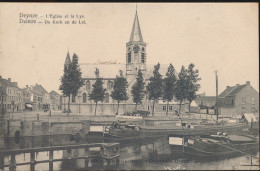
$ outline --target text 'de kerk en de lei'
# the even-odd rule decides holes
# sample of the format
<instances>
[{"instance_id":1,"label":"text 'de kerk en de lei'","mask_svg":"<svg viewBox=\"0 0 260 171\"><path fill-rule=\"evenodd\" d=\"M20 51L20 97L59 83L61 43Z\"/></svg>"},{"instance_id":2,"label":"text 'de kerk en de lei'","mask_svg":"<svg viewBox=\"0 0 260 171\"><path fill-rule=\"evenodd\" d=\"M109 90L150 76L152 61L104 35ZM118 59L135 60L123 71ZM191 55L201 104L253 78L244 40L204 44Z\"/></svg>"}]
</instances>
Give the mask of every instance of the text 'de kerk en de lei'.
<instances>
[{"instance_id":1,"label":"text 'de kerk en de lei'","mask_svg":"<svg viewBox=\"0 0 260 171\"><path fill-rule=\"evenodd\" d=\"M64 24L86 24L85 16L81 14L44 14L42 15L34 13L34 14L19 13L19 23L22 24L47 24L45 25L53 24L57 25Z\"/></svg>"}]
</instances>

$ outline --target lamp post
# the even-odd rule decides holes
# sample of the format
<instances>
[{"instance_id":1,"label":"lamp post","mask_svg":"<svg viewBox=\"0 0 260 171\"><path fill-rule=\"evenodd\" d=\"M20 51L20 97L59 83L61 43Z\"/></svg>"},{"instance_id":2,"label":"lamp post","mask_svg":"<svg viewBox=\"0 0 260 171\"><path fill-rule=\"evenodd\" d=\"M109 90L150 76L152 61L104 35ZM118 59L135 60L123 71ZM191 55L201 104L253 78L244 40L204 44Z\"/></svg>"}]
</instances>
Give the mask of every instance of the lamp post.
<instances>
[{"instance_id":1,"label":"lamp post","mask_svg":"<svg viewBox=\"0 0 260 171\"><path fill-rule=\"evenodd\" d=\"M218 78L217 71L215 71L216 81L216 112L217 122L218 120Z\"/></svg>"},{"instance_id":2,"label":"lamp post","mask_svg":"<svg viewBox=\"0 0 260 171\"><path fill-rule=\"evenodd\" d=\"M64 105L64 110L63 108L65 114L65 97L67 96L63 95L64 103L63 101Z\"/></svg>"},{"instance_id":3,"label":"lamp post","mask_svg":"<svg viewBox=\"0 0 260 171\"><path fill-rule=\"evenodd\" d=\"M79 114L80 112L80 96L81 98L80 94L78 97L79 109Z\"/></svg>"}]
</instances>

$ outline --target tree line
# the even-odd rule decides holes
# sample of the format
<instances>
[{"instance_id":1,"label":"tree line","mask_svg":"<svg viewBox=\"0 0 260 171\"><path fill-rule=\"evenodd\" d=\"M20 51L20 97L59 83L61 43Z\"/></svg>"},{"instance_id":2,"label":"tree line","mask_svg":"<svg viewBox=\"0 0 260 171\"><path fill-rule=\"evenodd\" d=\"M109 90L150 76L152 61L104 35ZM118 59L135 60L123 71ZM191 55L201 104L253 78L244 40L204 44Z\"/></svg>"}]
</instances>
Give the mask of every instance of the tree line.
<instances>
[{"instance_id":1,"label":"tree line","mask_svg":"<svg viewBox=\"0 0 260 171\"><path fill-rule=\"evenodd\" d=\"M175 97L179 102L179 113L180 113L183 101L188 100L189 104L189 113L190 111L190 105L193 100L196 99L196 92L200 89L199 79L200 81L199 74L199 70L195 69L195 65L192 63L189 65L187 70L184 66L181 67L181 71L176 76L175 74L176 72L174 66L170 63L164 79L159 71L160 67L159 63L154 66L153 75L149 78L149 82L146 88L146 91L148 95L149 100L152 100L153 103L152 108L152 115L154 115L154 110L155 102L161 99L167 102L166 107L166 115L168 115L168 110L169 104ZM139 93L132 93L135 102L141 103L143 98ZM137 80L141 77L142 72L138 72ZM133 85L133 89L137 89L138 86ZM141 84L137 81L135 84ZM145 93L145 91L141 90L142 91Z\"/></svg>"},{"instance_id":2,"label":"tree line","mask_svg":"<svg viewBox=\"0 0 260 171\"><path fill-rule=\"evenodd\" d=\"M189 104L189 112L191 103L196 97L196 92L200 89L200 84L198 84L199 79L199 70L195 69L195 65L191 63L186 70L183 65L177 77L175 69L171 63L169 66L164 79L159 71L160 69L160 63L154 66L153 75L149 78L147 87L145 85L145 81L142 73L139 69L136 79L135 84L131 88L131 94L133 98L133 102L135 103L135 110L137 110L137 106L140 105L147 94L149 100L152 100L153 103L152 108L152 115L154 115L154 108L156 101L161 99L167 101L166 111L166 115L168 115L168 109L169 103L175 98L180 102L179 113L180 113L183 101L188 100ZM63 95L68 97L68 115L70 112L70 95L77 96L79 88L83 86L84 82L81 76L82 74L79 67L78 62L78 57L74 52L72 61L69 65L64 67L64 73L61 79L61 84L59 88L62 92ZM119 70L119 76L116 76L111 94L112 99L116 101L118 105L116 114L118 114L119 106L120 102L125 101L129 99L127 92L128 84L127 79L123 76L123 71ZM89 95L89 99L95 101L95 116L96 114L97 105L98 101L103 102L105 98L105 94L107 90L103 86L103 81L99 74L99 70L100 69L96 68L95 73L96 79L91 92Z\"/></svg>"}]
</instances>

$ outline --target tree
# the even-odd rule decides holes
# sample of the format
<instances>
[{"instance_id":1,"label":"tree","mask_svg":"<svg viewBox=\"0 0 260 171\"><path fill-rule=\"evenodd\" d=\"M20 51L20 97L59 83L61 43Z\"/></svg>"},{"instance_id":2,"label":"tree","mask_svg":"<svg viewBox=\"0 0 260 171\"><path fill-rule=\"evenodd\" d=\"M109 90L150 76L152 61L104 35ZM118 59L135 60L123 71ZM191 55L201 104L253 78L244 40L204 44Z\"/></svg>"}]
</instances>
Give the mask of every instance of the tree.
<instances>
[{"instance_id":1,"label":"tree","mask_svg":"<svg viewBox=\"0 0 260 171\"><path fill-rule=\"evenodd\" d=\"M128 100L127 91L126 93L127 87L127 83L128 85L126 78L124 78L122 70L120 70L120 76L116 76L116 78L114 82L113 89L112 94L111 92L111 97L115 100L117 101L118 105L116 116L117 114L118 116L119 104L122 100L123 101Z\"/></svg>"},{"instance_id":2,"label":"tree","mask_svg":"<svg viewBox=\"0 0 260 171\"><path fill-rule=\"evenodd\" d=\"M177 99L178 100L180 101L179 108L179 114L180 114L182 102L186 99L187 99L188 82L187 79L188 79L187 76L187 71L184 66L182 66L181 70L178 75L178 79L176 85L176 90L175 95Z\"/></svg>"},{"instance_id":3,"label":"tree","mask_svg":"<svg viewBox=\"0 0 260 171\"><path fill-rule=\"evenodd\" d=\"M162 95L162 76L159 72L160 66L159 62L158 64L154 66L153 76L149 78L149 81L151 82L148 83L147 90L149 94L149 100L153 100L152 116L153 114L154 116L154 107L155 101L159 99Z\"/></svg>"},{"instance_id":4,"label":"tree","mask_svg":"<svg viewBox=\"0 0 260 171\"><path fill-rule=\"evenodd\" d=\"M144 98L145 95L144 86L145 85L141 70L139 68L138 74L136 78L136 82L135 83L132 87L131 93L133 97L133 101L136 103L135 108L136 111L137 109L137 105L141 103L143 98Z\"/></svg>"},{"instance_id":5,"label":"tree","mask_svg":"<svg viewBox=\"0 0 260 171\"><path fill-rule=\"evenodd\" d=\"M59 88L59 90L61 90L63 95L68 96L68 116L70 112L70 95L75 96L78 94L78 91L80 87L82 87L84 82L81 76L82 74L79 67L78 62L78 56L74 53L72 58L73 58L71 63L66 66L64 66L64 73L62 77L61 78L61 84Z\"/></svg>"},{"instance_id":6,"label":"tree","mask_svg":"<svg viewBox=\"0 0 260 171\"><path fill-rule=\"evenodd\" d=\"M99 77L99 69L96 68L95 74L96 76L96 80L94 86L93 84L93 89L91 93L90 95L89 93L89 98L90 100L94 100L95 104L96 102L95 111L95 116L96 114L97 105L98 101L103 101L105 96L105 91L107 90L103 88L103 83L102 78Z\"/></svg>"},{"instance_id":7,"label":"tree","mask_svg":"<svg viewBox=\"0 0 260 171\"><path fill-rule=\"evenodd\" d=\"M171 63L169 67L168 68L168 72L167 70L166 76L163 81L163 99L167 101L166 116L168 115L168 110L169 102L173 100L173 97L175 93L176 85L176 80L177 82L175 75L175 70L172 64Z\"/></svg>"},{"instance_id":8,"label":"tree","mask_svg":"<svg viewBox=\"0 0 260 171\"><path fill-rule=\"evenodd\" d=\"M199 71L198 69L194 70L195 65L192 62L188 67L187 73L188 85L188 90L187 99L189 102L189 113L190 111L190 105L192 101L196 99L196 93L199 89L200 88L200 84L198 84L198 81L202 79L200 78L199 77Z\"/></svg>"}]
</instances>

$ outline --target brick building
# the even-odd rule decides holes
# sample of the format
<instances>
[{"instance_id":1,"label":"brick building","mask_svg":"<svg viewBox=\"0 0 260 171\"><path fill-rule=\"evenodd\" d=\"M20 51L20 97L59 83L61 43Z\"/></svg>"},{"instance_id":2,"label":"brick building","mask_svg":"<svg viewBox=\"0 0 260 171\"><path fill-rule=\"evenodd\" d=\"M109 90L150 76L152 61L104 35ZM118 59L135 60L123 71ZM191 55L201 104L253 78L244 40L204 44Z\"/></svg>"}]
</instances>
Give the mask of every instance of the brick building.
<instances>
[{"instance_id":1,"label":"brick building","mask_svg":"<svg viewBox=\"0 0 260 171\"><path fill-rule=\"evenodd\" d=\"M246 113L259 113L259 93L251 86L249 81L247 81L246 84L241 85L237 84L236 86L231 86L233 87L227 86L226 89L219 95L218 99L219 113L221 115L227 115L231 116L240 115Z\"/></svg>"},{"instance_id":2,"label":"brick building","mask_svg":"<svg viewBox=\"0 0 260 171\"><path fill-rule=\"evenodd\" d=\"M15 111L13 112L22 111L24 110L23 93L22 89L19 88L17 82L11 82L11 78L5 79L0 76L0 86L2 90L3 90L5 94L3 97L3 106L5 110L6 111L10 112Z\"/></svg>"},{"instance_id":3,"label":"brick building","mask_svg":"<svg viewBox=\"0 0 260 171\"><path fill-rule=\"evenodd\" d=\"M29 87L28 86L28 85L25 86L27 87L22 89L23 91L23 100L25 105L25 109L28 110L33 110L33 104L32 106L33 102L33 95Z\"/></svg>"},{"instance_id":4,"label":"brick building","mask_svg":"<svg viewBox=\"0 0 260 171\"><path fill-rule=\"evenodd\" d=\"M52 110L61 110L61 95L56 92L57 91L52 90L50 93L50 97L51 101L50 108Z\"/></svg>"},{"instance_id":5,"label":"brick building","mask_svg":"<svg viewBox=\"0 0 260 171\"><path fill-rule=\"evenodd\" d=\"M38 84L37 84L33 86L31 86L31 91L33 95L33 109L36 110L49 110L50 108L51 101L50 94L44 89L42 85Z\"/></svg>"}]
</instances>

